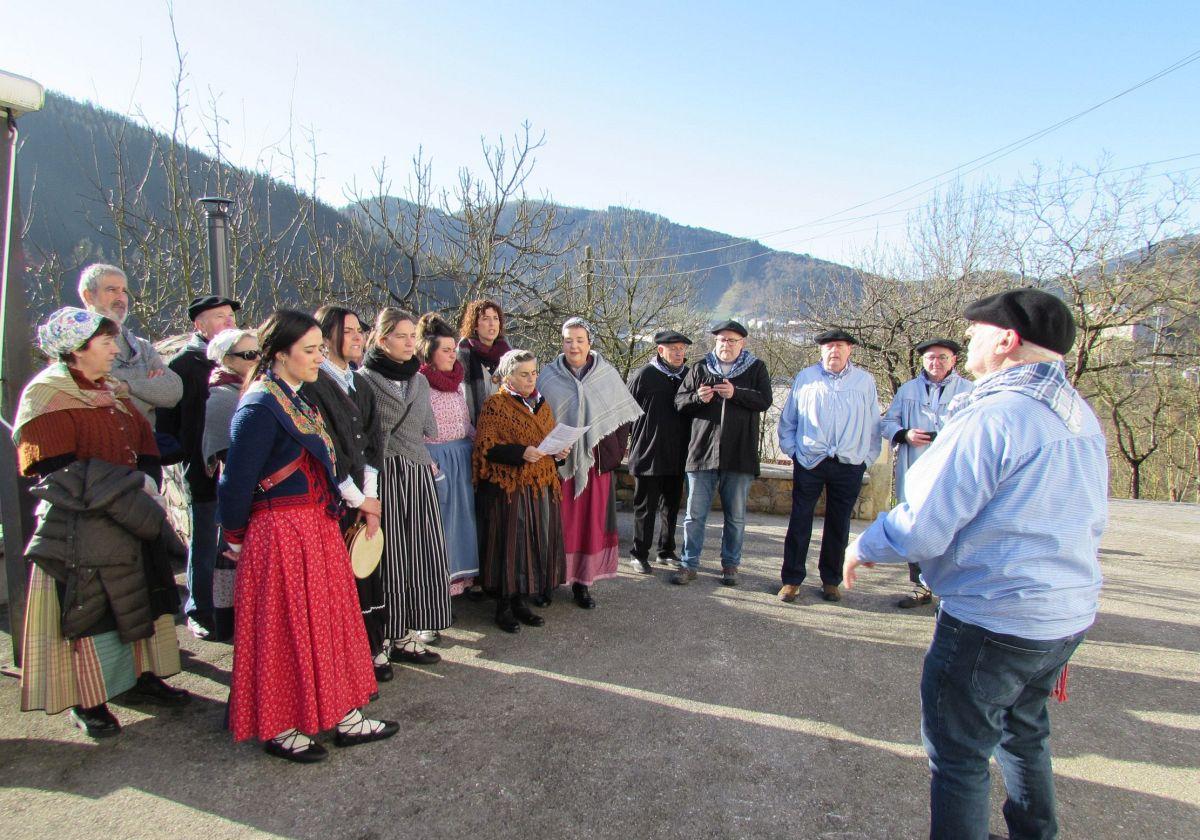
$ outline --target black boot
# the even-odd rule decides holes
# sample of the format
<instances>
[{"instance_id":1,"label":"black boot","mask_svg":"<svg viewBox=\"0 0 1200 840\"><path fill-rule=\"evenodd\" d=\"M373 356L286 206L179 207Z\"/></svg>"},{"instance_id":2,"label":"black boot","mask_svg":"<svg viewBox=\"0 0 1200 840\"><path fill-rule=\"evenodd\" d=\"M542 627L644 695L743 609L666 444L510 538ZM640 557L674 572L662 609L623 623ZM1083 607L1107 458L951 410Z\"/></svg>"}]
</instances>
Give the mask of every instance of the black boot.
<instances>
[{"instance_id":1,"label":"black boot","mask_svg":"<svg viewBox=\"0 0 1200 840\"><path fill-rule=\"evenodd\" d=\"M536 627L544 626L545 620L540 616L535 614L531 611L521 595L514 595L511 600L511 614L519 621L527 626Z\"/></svg>"},{"instance_id":2,"label":"black boot","mask_svg":"<svg viewBox=\"0 0 1200 840\"><path fill-rule=\"evenodd\" d=\"M578 583L572 584L572 593L574 601L581 609L595 609L596 603L590 594L588 586Z\"/></svg>"},{"instance_id":3,"label":"black boot","mask_svg":"<svg viewBox=\"0 0 1200 840\"><path fill-rule=\"evenodd\" d=\"M69 713L72 724L80 728L89 736L93 738L104 738L118 735L121 729L118 721L105 704L92 707L73 706Z\"/></svg>"},{"instance_id":4,"label":"black boot","mask_svg":"<svg viewBox=\"0 0 1200 840\"><path fill-rule=\"evenodd\" d=\"M496 616L495 620L498 627L505 632L510 633L516 633L520 630L520 625L514 616L511 599L501 597L498 599Z\"/></svg>"}]
</instances>

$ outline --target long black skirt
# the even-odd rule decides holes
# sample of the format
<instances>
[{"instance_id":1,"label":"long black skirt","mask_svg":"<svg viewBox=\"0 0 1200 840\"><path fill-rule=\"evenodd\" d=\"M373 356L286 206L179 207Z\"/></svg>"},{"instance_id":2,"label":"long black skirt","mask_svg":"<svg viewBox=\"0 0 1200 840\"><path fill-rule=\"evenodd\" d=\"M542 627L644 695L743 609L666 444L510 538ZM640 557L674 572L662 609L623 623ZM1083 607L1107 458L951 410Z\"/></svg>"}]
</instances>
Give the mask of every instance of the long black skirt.
<instances>
[{"instance_id":1,"label":"long black skirt","mask_svg":"<svg viewBox=\"0 0 1200 840\"><path fill-rule=\"evenodd\" d=\"M489 482L480 482L477 491L477 525L479 537L482 586L489 593L500 597L547 594L566 580L566 565L560 506L550 488L517 490L511 497L500 487Z\"/></svg>"}]
</instances>

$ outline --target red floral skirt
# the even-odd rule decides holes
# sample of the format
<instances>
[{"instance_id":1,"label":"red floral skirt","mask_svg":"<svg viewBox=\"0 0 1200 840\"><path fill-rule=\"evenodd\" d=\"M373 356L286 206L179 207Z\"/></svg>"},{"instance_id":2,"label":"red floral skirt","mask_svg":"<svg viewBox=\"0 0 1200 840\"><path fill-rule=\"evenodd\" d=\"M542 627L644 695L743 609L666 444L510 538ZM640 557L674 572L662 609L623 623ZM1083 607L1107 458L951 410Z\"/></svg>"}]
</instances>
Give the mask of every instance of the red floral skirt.
<instances>
[{"instance_id":1,"label":"red floral skirt","mask_svg":"<svg viewBox=\"0 0 1200 840\"><path fill-rule=\"evenodd\" d=\"M311 736L336 724L349 710L366 705L376 688L371 656L348 554L337 522L328 515L324 505L314 503L253 511L238 563L235 597L235 647L230 699L230 728L235 740L269 739L292 727Z\"/></svg>"}]
</instances>

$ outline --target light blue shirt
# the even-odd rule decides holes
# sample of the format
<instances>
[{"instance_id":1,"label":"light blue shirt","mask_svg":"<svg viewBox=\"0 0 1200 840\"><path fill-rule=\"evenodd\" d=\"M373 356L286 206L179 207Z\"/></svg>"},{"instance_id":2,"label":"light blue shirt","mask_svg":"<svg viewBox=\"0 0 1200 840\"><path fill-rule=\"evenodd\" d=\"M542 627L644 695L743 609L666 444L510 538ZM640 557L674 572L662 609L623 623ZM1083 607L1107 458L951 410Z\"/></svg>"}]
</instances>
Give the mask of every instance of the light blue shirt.
<instances>
[{"instance_id":1,"label":"light blue shirt","mask_svg":"<svg viewBox=\"0 0 1200 840\"><path fill-rule=\"evenodd\" d=\"M881 452L880 409L875 382L871 375L850 363L838 375L829 372L819 363L799 371L786 400L778 425L780 450L806 469L811 469L824 459L835 458L843 463L871 465Z\"/></svg>"},{"instance_id":2,"label":"light blue shirt","mask_svg":"<svg viewBox=\"0 0 1200 840\"><path fill-rule=\"evenodd\" d=\"M956 411L907 476L907 500L878 518L859 539L858 554L863 562L919 562L924 577L951 616L994 632L1041 640L1064 638L1087 629L1094 620L1101 583L1097 549L1107 518L1108 471L1105 439L1094 413L1064 380L1060 393L1074 401L1073 431L1046 401L1013 389L987 393ZM982 395L987 377L975 385Z\"/></svg>"},{"instance_id":3,"label":"light blue shirt","mask_svg":"<svg viewBox=\"0 0 1200 840\"><path fill-rule=\"evenodd\" d=\"M968 393L974 385L953 371L939 383L934 383L923 373L900 386L881 421L881 436L890 445L892 440L901 429L920 429L927 432L940 432L946 419L951 402L960 395ZM928 447L915 447L907 443L899 443L896 448L895 469L897 499L905 500L905 478L908 470Z\"/></svg>"}]
</instances>

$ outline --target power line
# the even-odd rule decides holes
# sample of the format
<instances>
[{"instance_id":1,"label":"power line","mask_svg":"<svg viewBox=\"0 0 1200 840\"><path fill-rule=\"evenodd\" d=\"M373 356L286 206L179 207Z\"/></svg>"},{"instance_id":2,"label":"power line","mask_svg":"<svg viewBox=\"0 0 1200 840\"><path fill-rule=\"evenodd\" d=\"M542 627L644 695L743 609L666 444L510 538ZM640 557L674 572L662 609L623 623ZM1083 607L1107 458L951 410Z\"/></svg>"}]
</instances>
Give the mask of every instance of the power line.
<instances>
[{"instance_id":1,"label":"power line","mask_svg":"<svg viewBox=\"0 0 1200 840\"><path fill-rule=\"evenodd\" d=\"M1200 49L1179 59L1148 77L1093 105L1071 116L963 163L912 183L905 187L801 224L760 234L753 237L711 248L654 257L632 258L625 260L609 258L595 258L595 262L626 262L667 260L676 258L702 255L757 242L757 240L779 235L833 220L845 214L908 192L918 187L952 174L957 178L990 164L1097 110L1102 107L1195 62L1200 59ZM961 172L968 167L975 167Z\"/></svg>"},{"instance_id":2,"label":"power line","mask_svg":"<svg viewBox=\"0 0 1200 840\"><path fill-rule=\"evenodd\" d=\"M855 221L860 221L889 213L900 212L909 212L915 208L905 208L901 211L893 210L846 219L841 219L829 223L843 225L833 230L813 235L790 243L784 243L781 247L792 248L814 241L831 237L842 233L853 234L904 227L908 221L862 228L850 231L845 230ZM767 249L753 255L710 266L664 273L636 275L639 280L652 279L665 279L690 275L732 266L769 256L789 252L777 249ZM1200 165L1181 169L1153 174L1149 177L1155 178L1172 176L1200 170ZM607 279L622 279L631 275L593 272L593 277ZM1093 177L1089 175L1082 175L1047 183L1043 186L1050 186ZM996 193L997 196L1018 192L1019 188ZM1199 153L1165 160L1176 160L1200 156ZM1139 168L1141 166L1132 166L1110 171L1116 172ZM1130 179L1121 183L1126 185L1134 182L1138 179ZM631 258L627 262L638 262L643 260ZM669 256L655 259L668 260ZM595 263L601 260L593 259Z\"/></svg>"}]
</instances>

